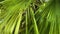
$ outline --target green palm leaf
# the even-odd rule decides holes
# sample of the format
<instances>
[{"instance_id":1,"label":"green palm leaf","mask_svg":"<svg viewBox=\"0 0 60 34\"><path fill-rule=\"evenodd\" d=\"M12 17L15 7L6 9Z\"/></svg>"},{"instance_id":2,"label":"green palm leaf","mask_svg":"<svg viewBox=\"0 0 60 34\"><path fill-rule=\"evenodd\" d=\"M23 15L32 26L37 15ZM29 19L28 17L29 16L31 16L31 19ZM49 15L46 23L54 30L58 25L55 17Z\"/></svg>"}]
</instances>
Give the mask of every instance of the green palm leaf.
<instances>
[{"instance_id":1,"label":"green palm leaf","mask_svg":"<svg viewBox=\"0 0 60 34\"><path fill-rule=\"evenodd\" d=\"M0 0L0 34L60 34L60 3L59 5L60 1L59 3L60 0Z\"/></svg>"}]
</instances>

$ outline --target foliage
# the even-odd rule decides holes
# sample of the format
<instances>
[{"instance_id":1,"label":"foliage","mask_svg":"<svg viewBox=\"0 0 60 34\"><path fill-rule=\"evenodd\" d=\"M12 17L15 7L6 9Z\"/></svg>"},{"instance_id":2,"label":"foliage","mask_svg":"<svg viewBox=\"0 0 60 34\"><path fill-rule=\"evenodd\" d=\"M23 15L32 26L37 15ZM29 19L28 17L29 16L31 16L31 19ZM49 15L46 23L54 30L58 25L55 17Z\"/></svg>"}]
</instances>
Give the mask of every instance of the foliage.
<instances>
[{"instance_id":1,"label":"foliage","mask_svg":"<svg viewBox=\"0 0 60 34\"><path fill-rule=\"evenodd\" d=\"M59 3L60 0L0 0L0 34L60 34L60 1Z\"/></svg>"}]
</instances>

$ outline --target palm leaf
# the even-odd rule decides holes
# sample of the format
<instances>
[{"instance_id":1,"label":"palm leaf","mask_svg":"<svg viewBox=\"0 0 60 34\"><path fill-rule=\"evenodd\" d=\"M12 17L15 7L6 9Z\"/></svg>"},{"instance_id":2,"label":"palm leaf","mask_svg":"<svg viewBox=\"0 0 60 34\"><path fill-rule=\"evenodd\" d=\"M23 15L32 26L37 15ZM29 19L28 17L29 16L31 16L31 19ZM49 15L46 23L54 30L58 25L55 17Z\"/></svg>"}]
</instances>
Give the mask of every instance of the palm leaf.
<instances>
[{"instance_id":1,"label":"palm leaf","mask_svg":"<svg viewBox=\"0 0 60 34\"><path fill-rule=\"evenodd\" d=\"M59 5L60 1L59 3L60 0L0 0L0 34L60 34L60 6L59 8L60 4Z\"/></svg>"}]
</instances>

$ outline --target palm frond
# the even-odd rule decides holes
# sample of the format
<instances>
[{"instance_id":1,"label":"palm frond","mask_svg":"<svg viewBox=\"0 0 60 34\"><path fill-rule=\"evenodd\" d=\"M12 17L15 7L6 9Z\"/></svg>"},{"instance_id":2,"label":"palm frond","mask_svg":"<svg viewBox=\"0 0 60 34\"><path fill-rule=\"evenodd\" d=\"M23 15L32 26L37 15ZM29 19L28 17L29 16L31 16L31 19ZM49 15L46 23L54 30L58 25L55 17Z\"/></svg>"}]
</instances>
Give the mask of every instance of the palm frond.
<instances>
[{"instance_id":1,"label":"palm frond","mask_svg":"<svg viewBox=\"0 0 60 34\"><path fill-rule=\"evenodd\" d=\"M0 34L60 34L60 3L59 5L60 1L59 3L60 0L0 0Z\"/></svg>"}]
</instances>

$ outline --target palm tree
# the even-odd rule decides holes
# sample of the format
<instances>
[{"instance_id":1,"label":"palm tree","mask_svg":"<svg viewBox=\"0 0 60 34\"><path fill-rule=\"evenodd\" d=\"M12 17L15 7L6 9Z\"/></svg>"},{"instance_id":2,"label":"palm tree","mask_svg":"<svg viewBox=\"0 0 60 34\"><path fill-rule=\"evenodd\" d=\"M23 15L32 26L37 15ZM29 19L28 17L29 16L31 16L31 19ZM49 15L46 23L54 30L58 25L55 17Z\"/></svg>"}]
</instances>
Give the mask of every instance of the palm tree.
<instances>
[{"instance_id":1,"label":"palm tree","mask_svg":"<svg viewBox=\"0 0 60 34\"><path fill-rule=\"evenodd\" d=\"M0 0L0 34L60 34L60 3L59 5L60 1L60 0Z\"/></svg>"}]
</instances>

